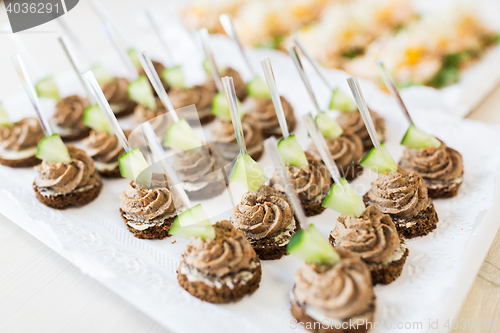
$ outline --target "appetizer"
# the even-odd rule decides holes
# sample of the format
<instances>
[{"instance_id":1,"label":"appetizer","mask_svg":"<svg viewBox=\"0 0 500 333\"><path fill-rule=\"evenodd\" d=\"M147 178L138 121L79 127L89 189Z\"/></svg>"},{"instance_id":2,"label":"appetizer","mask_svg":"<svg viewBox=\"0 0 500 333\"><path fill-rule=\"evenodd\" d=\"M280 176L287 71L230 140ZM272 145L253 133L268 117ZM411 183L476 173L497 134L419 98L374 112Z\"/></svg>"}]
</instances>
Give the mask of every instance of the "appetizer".
<instances>
[{"instance_id":1,"label":"appetizer","mask_svg":"<svg viewBox=\"0 0 500 333\"><path fill-rule=\"evenodd\" d=\"M88 136L91 130L83 122L83 115L86 108L90 106L90 103L88 99L77 95L72 95L62 99L56 104L54 113L52 117L52 123L56 132L59 134L64 141L72 141L82 139Z\"/></svg>"},{"instance_id":2,"label":"appetizer","mask_svg":"<svg viewBox=\"0 0 500 333\"><path fill-rule=\"evenodd\" d=\"M136 108L137 104L134 100L129 97L128 90L129 82L126 78L120 77L114 77L109 81L102 84L102 90L115 115L118 117L122 117L131 114Z\"/></svg>"}]
</instances>

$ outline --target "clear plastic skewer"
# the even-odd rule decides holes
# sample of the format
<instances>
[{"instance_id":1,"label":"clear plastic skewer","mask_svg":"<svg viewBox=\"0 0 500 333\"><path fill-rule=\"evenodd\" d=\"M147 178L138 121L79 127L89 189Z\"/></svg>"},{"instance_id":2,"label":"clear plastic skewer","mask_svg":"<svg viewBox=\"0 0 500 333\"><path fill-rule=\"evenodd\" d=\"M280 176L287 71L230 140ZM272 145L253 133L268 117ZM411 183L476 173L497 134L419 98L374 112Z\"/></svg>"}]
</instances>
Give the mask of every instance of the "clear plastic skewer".
<instances>
[{"instance_id":1,"label":"clear plastic skewer","mask_svg":"<svg viewBox=\"0 0 500 333\"><path fill-rule=\"evenodd\" d=\"M317 61L309 52L305 47L299 37L294 37L293 39L296 45L306 57L312 65L316 72L324 83L330 90L334 89L329 82L323 72L323 68L321 66Z\"/></svg>"},{"instance_id":2,"label":"clear plastic skewer","mask_svg":"<svg viewBox=\"0 0 500 333\"><path fill-rule=\"evenodd\" d=\"M136 53L146 74L153 86L156 92L160 99L171 115L175 122L179 122L179 118L177 114L159 77L156 71L152 62L147 53L145 51Z\"/></svg>"},{"instance_id":3,"label":"clear plastic skewer","mask_svg":"<svg viewBox=\"0 0 500 333\"><path fill-rule=\"evenodd\" d=\"M274 136L265 141L265 150L271 153L272 161L275 171L278 176L282 180L285 191L289 198L298 220L303 229L309 230L308 225L308 221L299 199L296 193L295 187L293 185L290 179L288 174L288 170L285 166L278 151L277 146L278 143Z\"/></svg>"},{"instance_id":4,"label":"clear plastic skewer","mask_svg":"<svg viewBox=\"0 0 500 333\"><path fill-rule=\"evenodd\" d=\"M90 64L91 62L90 56L89 56L80 40L77 37L69 27L66 22L62 16L59 16L56 20L56 21L60 26L66 36L68 36L71 41L72 45L76 47L79 52L79 54L83 56L84 60L87 64Z\"/></svg>"},{"instance_id":5,"label":"clear plastic skewer","mask_svg":"<svg viewBox=\"0 0 500 333\"><path fill-rule=\"evenodd\" d=\"M233 78L225 76L227 77L222 78L222 83L228 102L228 104L235 133L241 156L247 154L247 151L244 137L238 105L234 85Z\"/></svg>"},{"instance_id":6,"label":"clear plastic skewer","mask_svg":"<svg viewBox=\"0 0 500 333\"><path fill-rule=\"evenodd\" d=\"M130 44L125 34L118 28L116 24L102 4L97 0L89 0L90 5L99 17L101 19L102 23L109 22L114 28L117 34L117 38L119 38L121 44L129 45Z\"/></svg>"},{"instance_id":7,"label":"clear plastic skewer","mask_svg":"<svg viewBox=\"0 0 500 333\"><path fill-rule=\"evenodd\" d=\"M47 119L43 113L41 108L39 99L32 82L27 71L22 58L19 53L11 56L11 60L25 90L35 111L41 126L45 134L45 136L49 136L53 134L49 123Z\"/></svg>"},{"instance_id":8,"label":"clear plastic skewer","mask_svg":"<svg viewBox=\"0 0 500 333\"><path fill-rule=\"evenodd\" d=\"M226 32L236 43L245 62L249 71L250 71L252 77L256 77L257 75L252 66L245 51L244 47L239 38L234 27L231 16L228 14L223 14L221 15L220 15L219 19L223 27Z\"/></svg>"},{"instance_id":9,"label":"clear plastic skewer","mask_svg":"<svg viewBox=\"0 0 500 333\"><path fill-rule=\"evenodd\" d=\"M210 44L209 35L207 28L203 28L198 31L199 35L201 39L202 44L205 55L209 63L211 73L218 91L222 93L223 89L220 77Z\"/></svg>"},{"instance_id":10,"label":"clear plastic skewer","mask_svg":"<svg viewBox=\"0 0 500 333\"><path fill-rule=\"evenodd\" d=\"M125 47L118 37L115 30L109 21L102 24L102 29L112 44L119 57L122 61L127 70L130 80L132 81L138 78L138 74L136 69L134 65L130 59L128 55Z\"/></svg>"},{"instance_id":11,"label":"clear plastic skewer","mask_svg":"<svg viewBox=\"0 0 500 333\"><path fill-rule=\"evenodd\" d=\"M283 136L285 139L289 137L289 133L285 116L283 108L275 80L270 60L269 57L261 62L262 67L265 75L266 80L276 112L282 132Z\"/></svg>"},{"instance_id":12,"label":"clear plastic skewer","mask_svg":"<svg viewBox=\"0 0 500 333\"><path fill-rule=\"evenodd\" d=\"M145 13L152 28L160 43L165 55L165 65L168 69L174 65L172 59L173 59L171 51L161 31L161 30L160 26L153 13L150 9L145 9Z\"/></svg>"},{"instance_id":13,"label":"clear plastic skewer","mask_svg":"<svg viewBox=\"0 0 500 333\"><path fill-rule=\"evenodd\" d=\"M378 149L380 149L380 142L372 119L368 109L364 98L359 85L358 79L355 77L351 77L347 79L350 88L354 97L359 110L368 132L372 142L374 146Z\"/></svg>"},{"instance_id":14,"label":"clear plastic skewer","mask_svg":"<svg viewBox=\"0 0 500 333\"><path fill-rule=\"evenodd\" d=\"M321 111L317 100L315 95L313 91L309 80L306 74L299 56L298 54L295 46L291 46L286 48L293 61L295 66L298 71L307 90L313 104L317 112L320 113Z\"/></svg>"},{"instance_id":15,"label":"clear plastic skewer","mask_svg":"<svg viewBox=\"0 0 500 333\"><path fill-rule=\"evenodd\" d=\"M383 60L379 59L375 61L375 62L382 76L384 82L386 86L389 90L399 106L402 111L404 112L411 124L414 124L412 119L401 97L398 89L394 80L392 76L388 70Z\"/></svg>"},{"instance_id":16,"label":"clear plastic skewer","mask_svg":"<svg viewBox=\"0 0 500 333\"><path fill-rule=\"evenodd\" d=\"M89 88L92 92L99 106L103 112L111 126L115 134L120 142L127 153L132 149L124 133L117 120L115 115L112 110L99 85L92 71L88 70L82 74L85 82Z\"/></svg>"}]
</instances>

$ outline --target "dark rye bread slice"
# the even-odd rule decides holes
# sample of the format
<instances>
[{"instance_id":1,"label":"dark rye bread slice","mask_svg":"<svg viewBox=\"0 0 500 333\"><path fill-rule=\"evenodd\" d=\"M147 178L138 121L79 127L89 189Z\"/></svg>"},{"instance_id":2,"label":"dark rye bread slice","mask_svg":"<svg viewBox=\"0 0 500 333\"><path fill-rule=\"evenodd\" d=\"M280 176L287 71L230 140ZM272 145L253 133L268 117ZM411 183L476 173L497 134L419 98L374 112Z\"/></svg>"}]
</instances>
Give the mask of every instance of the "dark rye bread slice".
<instances>
[{"instance_id":1,"label":"dark rye bread slice","mask_svg":"<svg viewBox=\"0 0 500 333\"><path fill-rule=\"evenodd\" d=\"M307 217L315 216L321 214L325 209L326 208L322 206L323 199L316 202L309 200L300 201Z\"/></svg>"},{"instance_id":2,"label":"dark rye bread slice","mask_svg":"<svg viewBox=\"0 0 500 333\"><path fill-rule=\"evenodd\" d=\"M403 248L404 250L403 256L398 260L393 261L387 264L371 263L363 260L368 266L370 270L372 281L373 287L377 284L388 284L394 281L401 275L403 267L406 261L409 251L407 248ZM337 246L334 238L330 234L329 239L330 243L335 247ZM401 240L402 244L405 241ZM345 250L349 251L348 249Z\"/></svg>"},{"instance_id":3,"label":"dark rye bread slice","mask_svg":"<svg viewBox=\"0 0 500 333\"><path fill-rule=\"evenodd\" d=\"M364 168L362 166L355 162L354 161L351 165L344 167L340 168L340 170L342 177L345 177L347 181L349 181L353 180L363 173Z\"/></svg>"},{"instance_id":4,"label":"dark rye bread slice","mask_svg":"<svg viewBox=\"0 0 500 333\"><path fill-rule=\"evenodd\" d=\"M426 185L428 185L428 196L433 199L442 198L448 198L456 196L461 185L463 181L457 182L446 182L440 183L433 182L431 183L426 181ZM432 183L433 187L429 187Z\"/></svg>"},{"instance_id":5,"label":"dark rye bread slice","mask_svg":"<svg viewBox=\"0 0 500 333\"><path fill-rule=\"evenodd\" d=\"M20 159L13 160L11 159L3 159L0 155L0 164L6 166L14 168L18 168L31 167L35 166L41 163L41 159L40 161L35 155L32 156Z\"/></svg>"},{"instance_id":6,"label":"dark rye bread slice","mask_svg":"<svg viewBox=\"0 0 500 333\"><path fill-rule=\"evenodd\" d=\"M104 177L109 178L121 178L121 175L119 167L114 168L116 169L110 170L98 170L99 174Z\"/></svg>"},{"instance_id":7,"label":"dark rye bread slice","mask_svg":"<svg viewBox=\"0 0 500 333\"><path fill-rule=\"evenodd\" d=\"M138 230L130 226L127 222L134 222L125 217L125 212L120 208L121 217L124 221L127 228L133 235L135 237L141 239L162 239L170 236L169 231L171 227L177 216L174 216L165 220L163 224L150 227L144 230Z\"/></svg>"},{"instance_id":8,"label":"dark rye bread slice","mask_svg":"<svg viewBox=\"0 0 500 333\"><path fill-rule=\"evenodd\" d=\"M388 214L391 218L395 225L399 235L401 237L408 239L416 237L424 236L428 234L435 229L438 221L438 217L433 204L429 198L429 204L426 209L421 211L415 216L411 219L403 219L396 216L392 214ZM366 206L368 206L375 203L370 201L367 194L363 195L363 200ZM406 226L407 223L413 223L409 226Z\"/></svg>"},{"instance_id":9,"label":"dark rye bread slice","mask_svg":"<svg viewBox=\"0 0 500 333\"><path fill-rule=\"evenodd\" d=\"M276 126L278 127L261 128L262 130L263 138L266 139L272 136L274 136L278 139L282 137L282 133L281 133L279 125ZM291 118L290 116L290 119L287 119L287 126L290 133L291 133L295 130L296 126L296 121L295 117Z\"/></svg>"},{"instance_id":10,"label":"dark rye bread slice","mask_svg":"<svg viewBox=\"0 0 500 333\"><path fill-rule=\"evenodd\" d=\"M265 239L261 239L256 241L249 240L253 248L258 256L260 260L274 260L279 259L285 255L288 243L280 246L276 242ZM300 223L295 218L295 227L294 234L301 229Z\"/></svg>"},{"instance_id":11,"label":"dark rye bread slice","mask_svg":"<svg viewBox=\"0 0 500 333\"><path fill-rule=\"evenodd\" d=\"M346 319L336 325L334 323L324 322L320 322L309 316L306 312L305 307L294 300L291 300L291 311L292 315L297 321L297 323L301 323L308 331L315 333L366 333L373 324L375 308L375 296L365 313L355 316L355 318L360 317L365 318L366 322L360 323L360 325L356 325L357 323L356 319L351 318L352 322ZM350 327L351 322L354 326ZM372 324L366 324L371 322Z\"/></svg>"},{"instance_id":12,"label":"dark rye bread slice","mask_svg":"<svg viewBox=\"0 0 500 333\"><path fill-rule=\"evenodd\" d=\"M256 267L250 270L253 276L245 285L234 285L232 289L225 285L220 288L208 285L201 281L189 281L187 277L180 273L180 267L179 269L177 278L180 286L192 295L201 300L212 303L226 303L238 301L246 295L250 295L258 289L262 275L262 271L260 263Z\"/></svg>"},{"instance_id":13,"label":"dark rye bread slice","mask_svg":"<svg viewBox=\"0 0 500 333\"><path fill-rule=\"evenodd\" d=\"M60 134L60 136L64 142L67 142L74 141L86 138L90 133L90 128L85 127L79 131L71 134Z\"/></svg>"},{"instance_id":14,"label":"dark rye bread slice","mask_svg":"<svg viewBox=\"0 0 500 333\"><path fill-rule=\"evenodd\" d=\"M137 105L137 103L131 100L129 101L128 101L126 106L121 112L115 113L114 113L116 118L121 118L129 115L134 112L135 109Z\"/></svg>"},{"instance_id":15,"label":"dark rye bread slice","mask_svg":"<svg viewBox=\"0 0 500 333\"><path fill-rule=\"evenodd\" d=\"M191 200L204 200L212 198L218 195L223 192L226 188L226 183L224 179L222 177L222 179L206 186L198 190L194 191L190 191L186 189L185 190L188 196Z\"/></svg>"},{"instance_id":16,"label":"dark rye bread slice","mask_svg":"<svg viewBox=\"0 0 500 333\"><path fill-rule=\"evenodd\" d=\"M102 188L102 181L100 177L96 173L95 177L98 179L98 183L93 187L86 191L82 192L72 192L67 194L51 196L45 196L41 194L37 186L33 182L33 188L35 192L37 199L43 204L49 207L56 209L64 209L72 205L82 206L87 204L95 199L99 194Z\"/></svg>"}]
</instances>

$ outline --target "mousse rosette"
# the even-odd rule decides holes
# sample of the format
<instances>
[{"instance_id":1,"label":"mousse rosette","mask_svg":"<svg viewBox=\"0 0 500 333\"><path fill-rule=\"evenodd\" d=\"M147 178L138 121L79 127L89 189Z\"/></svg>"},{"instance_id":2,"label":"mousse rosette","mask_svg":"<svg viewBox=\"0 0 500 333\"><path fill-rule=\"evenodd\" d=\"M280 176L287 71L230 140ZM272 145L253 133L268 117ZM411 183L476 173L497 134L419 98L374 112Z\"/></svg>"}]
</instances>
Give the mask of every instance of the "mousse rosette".
<instances>
[{"instance_id":1,"label":"mousse rosette","mask_svg":"<svg viewBox=\"0 0 500 333\"><path fill-rule=\"evenodd\" d=\"M37 165L40 161L36 157L37 146L39 141L44 137L43 131L37 119L32 117L27 117L13 124L9 127L4 127L0 126L0 164L13 167L25 167Z\"/></svg>"},{"instance_id":2,"label":"mousse rosette","mask_svg":"<svg viewBox=\"0 0 500 333\"><path fill-rule=\"evenodd\" d=\"M83 115L86 108L90 106L88 99L77 95L72 95L60 100L56 105L54 114L52 119L56 132L60 135L63 140L69 141L81 139L89 135L90 129L83 124Z\"/></svg>"},{"instance_id":3,"label":"mousse rosette","mask_svg":"<svg viewBox=\"0 0 500 333\"><path fill-rule=\"evenodd\" d=\"M294 275L295 285L291 294L292 314L299 321L312 326L316 321L326 325L331 325L331 329L324 332L336 331L334 325L340 325L344 322L353 322L364 321L357 328L356 332L366 332L367 322L372 322L375 308L375 298L369 269L365 263L357 256L347 251L339 249L340 260L331 266L327 265L305 264Z\"/></svg>"},{"instance_id":4,"label":"mousse rosette","mask_svg":"<svg viewBox=\"0 0 500 333\"><path fill-rule=\"evenodd\" d=\"M339 117L336 118L337 123L346 131L355 134L360 137L363 143L364 149L366 151L372 148L373 146L367 130L361 115L359 111L355 111L351 112L342 112ZM384 120L378 113L374 111L369 111L374 124L380 142L383 142L385 139L385 135L386 129Z\"/></svg>"},{"instance_id":5,"label":"mousse rosette","mask_svg":"<svg viewBox=\"0 0 500 333\"><path fill-rule=\"evenodd\" d=\"M241 201L233 210L232 222L234 227L243 232L252 245L260 259L266 260L273 259L279 259L285 254L287 245L295 232L300 229L300 224L294 219L294 211L288 198L278 191L269 186L263 185L256 193L252 192L248 192L242 197Z\"/></svg>"},{"instance_id":6,"label":"mousse rosette","mask_svg":"<svg viewBox=\"0 0 500 333\"><path fill-rule=\"evenodd\" d=\"M271 99L256 99L252 98L245 102L245 112L247 115L249 120L253 122L262 129L263 137L267 138L274 135L274 136L278 137L282 136L282 133L273 103ZM296 126L296 120L293 108L286 98L282 96L280 98L289 132L293 132Z\"/></svg>"},{"instance_id":7,"label":"mousse rosette","mask_svg":"<svg viewBox=\"0 0 500 333\"><path fill-rule=\"evenodd\" d=\"M207 123L215 119L211 112L212 102L217 90L213 90L210 84L205 83L201 85L196 85L190 88L172 88L169 93L169 97L175 109L185 107L194 104L196 108L201 125ZM189 114L186 118L188 120L194 116Z\"/></svg>"},{"instance_id":8,"label":"mousse rosette","mask_svg":"<svg viewBox=\"0 0 500 333\"><path fill-rule=\"evenodd\" d=\"M260 261L251 245L242 232L235 229L229 221L220 221L214 225L215 233L215 239L202 239L198 237L192 237L183 252L178 274L178 281L182 287L195 296L203 300L214 303L224 303L237 300L248 294L253 293L258 287L262 274Z\"/></svg>"},{"instance_id":9,"label":"mousse rosette","mask_svg":"<svg viewBox=\"0 0 500 333\"><path fill-rule=\"evenodd\" d=\"M289 177L299 198L307 216L312 216L317 215L323 212L325 208L322 207L322 203L328 193L332 183L328 170L321 161L308 152L305 152L306 157L308 162L307 166L298 167L287 165ZM285 192L281 180L277 174L274 174L270 181L270 186L274 189L280 191L283 195Z\"/></svg>"},{"instance_id":10,"label":"mousse rosette","mask_svg":"<svg viewBox=\"0 0 500 333\"><path fill-rule=\"evenodd\" d=\"M400 163L402 167L408 170L412 170L419 174L424 180L427 186L430 198L451 197L458 193L458 189L463 181L463 174L464 170L462 157L460 153L441 142L440 148L429 147L424 149L416 149L406 148Z\"/></svg>"},{"instance_id":11,"label":"mousse rosette","mask_svg":"<svg viewBox=\"0 0 500 333\"><path fill-rule=\"evenodd\" d=\"M334 228L330 235L330 242L335 246L359 255L369 266L374 286L377 283L387 284L393 281L400 275L408 253L408 251L401 242L396 228L389 215L383 213L376 207L371 205L358 217L352 217L340 215Z\"/></svg>"},{"instance_id":12,"label":"mousse rosette","mask_svg":"<svg viewBox=\"0 0 500 333\"><path fill-rule=\"evenodd\" d=\"M129 114L133 112L136 107L137 103L129 98L128 92L127 87L128 89L129 82L126 78L116 77L111 81L106 83L102 85L102 90L114 114L118 117L124 116Z\"/></svg>"},{"instance_id":13,"label":"mousse rosette","mask_svg":"<svg viewBox=\"0 0 500 333\"><path fill-rule=\"evenodd\" d=\"M427 188L422 177L413 171L406 172L402 167L398 167L398 171L379 174L377 180L372 183L372 188L362 197L366 205L374 204L381 212L389 215L395 224L399 234L405 238L409 238L426 235L436 227L437 215L431 198L429 198Z\"/></svg>"},{"instance_id":14,"label":"mousse rosette","mask_svg":"<svg viewBox=\"0 0 500 333\"><path fill-rule=\"evenodd\" d=\"M154 174L151 187L146 187L133 181L128 184L124 192L119 195L121 200L120 211L128 229L133 233L135 237L143 239L163 238L169 236L168 232L175 219L184 209L180 202L176 202L175 198L170 190L166 179L163 174Z\"/></svg>"},{"instance_id":15,"label":"mousse rosette","mask_svg":"<svg viewBox=\"0 0 500 333\"><path fill-rule=\"evenodd\" d=\"M341 136L336 139L326 139L327 147L343 178L344 176L347 180L351 180L355 178L362 172L362 168L359 164L360 159L363 157L364 149L363 143L360 137L354 133L345 131ZM311 144L309 148L312 153L319 159L320 155L315 145Z\"/></svg>"}]
</instances>

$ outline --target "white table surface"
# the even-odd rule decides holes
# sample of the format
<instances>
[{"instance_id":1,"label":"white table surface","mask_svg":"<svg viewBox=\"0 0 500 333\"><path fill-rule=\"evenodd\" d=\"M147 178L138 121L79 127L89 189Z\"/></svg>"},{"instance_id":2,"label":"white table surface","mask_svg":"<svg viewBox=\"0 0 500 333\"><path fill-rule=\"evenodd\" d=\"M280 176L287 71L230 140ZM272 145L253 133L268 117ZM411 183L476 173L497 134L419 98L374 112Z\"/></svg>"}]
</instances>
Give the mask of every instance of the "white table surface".
<instances>
[{"instance_id":1,"label":"white table surface","mask_svg":"<svg viewBox=\"0 0 500 333\"><path fill-rule=\"evenodd\" d=\"M168 332L165 329L100 284L84 274L77 268L32 236L0 214L0 332L153 332ZM43 65L42 72L57 74L70 70L57 41L59 27L53 22L32 30L48 33L32 33L21 36L24 41L29 43L28 50L36 55L36 61ZM100 30L97 19L86 3L82 1L77 7L65 16L85 45L97 59L100 52L109 53L111 50ZM15 93L19 93L22 88L10 63L9 57L20 50L10 39L3 26L7 19L3 5L0 5L0 99ZM132 40L140 34L134 29L134 12L141 6L156 5L157 1L151 0L136 2L129 0L103 0L104 5L111 11L115 20ZM500 123L498 108L500 97L500 86L492 95L471 114L471 118L492 122ZM500 214L500 194L497 188L494 206L485 218L497 218ZM498 308L493 314L485 308L481 313L481 304L477 304L475 314L488 313L499 318ZM493 296L500 297L500 286L487 291ZM463 308L467 308L475 298L472 292ZM474 293L485 293L485 291L472 289Z\"/></svg>"}]
</instances>

